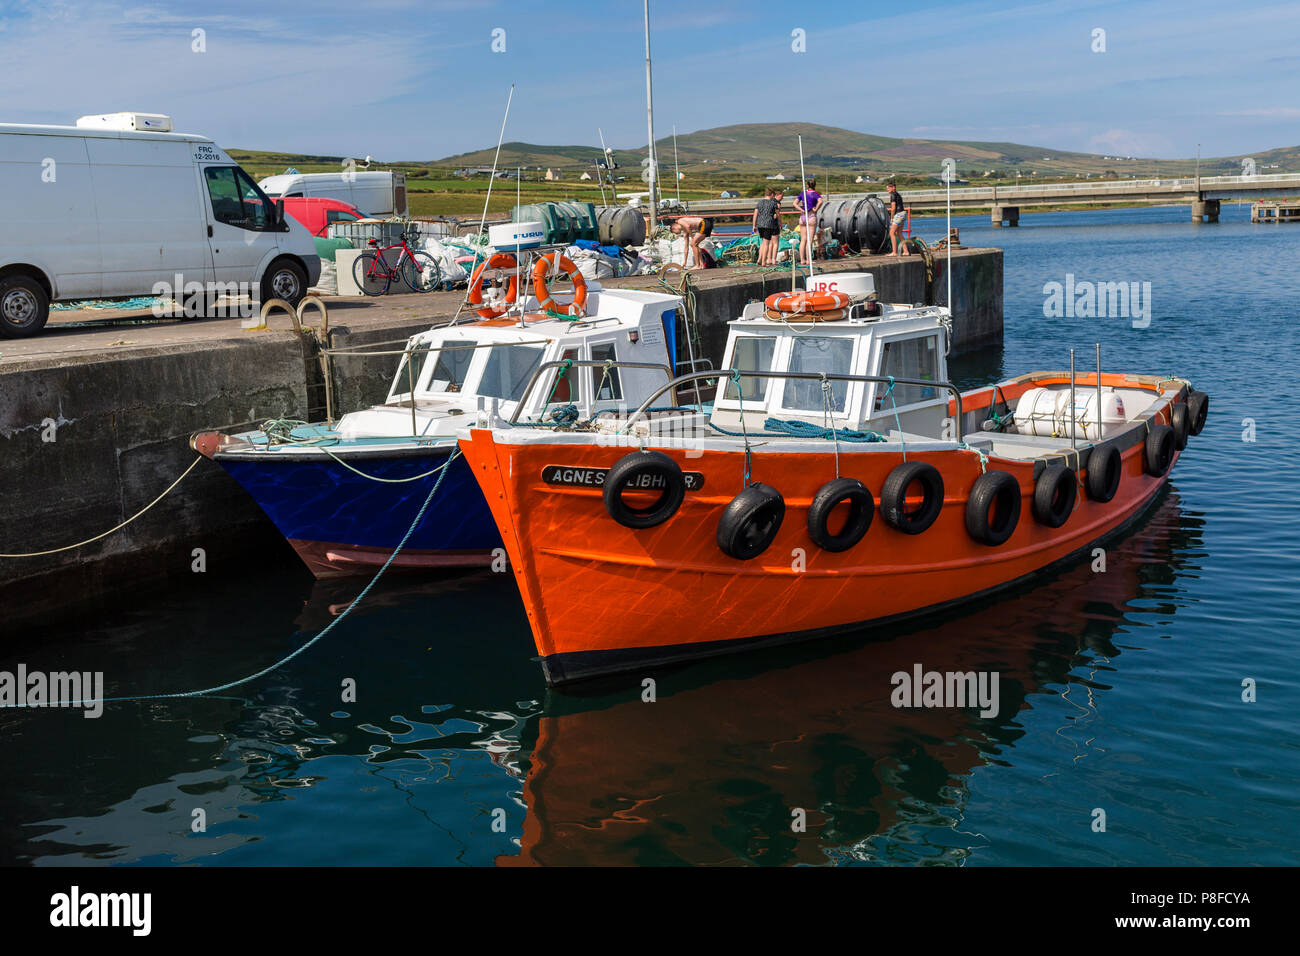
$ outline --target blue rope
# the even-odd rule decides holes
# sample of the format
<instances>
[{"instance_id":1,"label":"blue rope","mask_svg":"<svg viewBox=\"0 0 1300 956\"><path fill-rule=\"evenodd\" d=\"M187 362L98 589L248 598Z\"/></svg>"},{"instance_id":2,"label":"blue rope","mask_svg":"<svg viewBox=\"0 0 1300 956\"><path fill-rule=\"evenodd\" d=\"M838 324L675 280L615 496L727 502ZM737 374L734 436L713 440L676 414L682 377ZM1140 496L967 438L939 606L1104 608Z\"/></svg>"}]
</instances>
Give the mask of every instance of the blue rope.
<instances>
[{"instance_id":1,"label":"blue rope","mask_svg":"<svg viewBox=\"0 0 1300 956\"><path fill-rule=\"evenodd\" d=\"M858 431L847 429L828 428L799 420L786 420L774 418L767 418L764 424L765 430L778 434L804 438L819 438L827 440L839 440L862 443L883 442L887 441L886 437L874 431Z\"/></svg>"},{"instance_id":2,"label":"blue rope","mask_svg":"<svg viewBox=\"0 0 1300 956\"><path fill-rule=\"evenodd\" d=\"M412 523L396 548L367 585L342 613L316 635L291 653L267 667L253 674L237 680L216 686L199 690L164 694L140 695L106 698L101 701L79 700L46 705L52 707L99 703L187 698L198 697L230 689L248 683L277 669L299 656L322 639L344 620L375 586L407 543L427 511L449 470L448 466L461 453L458 447L453 451Z\"/></svg>"},{"instance_id":3,"label":"blue rope","mask_svg":"<svg viewBox=\"0 0 1300 956\"><path fill-rule=\"evenodd\" d=\"M895 381L893 376L889 376L886 395L890 398L896 421L896 425L900 435L900 441L902 444L902 458L903 462L907 462L905 440L901 426L901 420L897 409L896 400L894 395Z\"/></svg>"}]
</instances>

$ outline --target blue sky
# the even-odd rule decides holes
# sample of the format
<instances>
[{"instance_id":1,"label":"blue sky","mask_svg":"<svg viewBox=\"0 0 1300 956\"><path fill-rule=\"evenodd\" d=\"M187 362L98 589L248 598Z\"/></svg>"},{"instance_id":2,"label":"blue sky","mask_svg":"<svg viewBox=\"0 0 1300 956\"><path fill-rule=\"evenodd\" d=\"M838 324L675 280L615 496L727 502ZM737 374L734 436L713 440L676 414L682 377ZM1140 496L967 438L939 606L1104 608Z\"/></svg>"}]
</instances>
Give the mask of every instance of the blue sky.
<instances>
[{"instance_id":1,"label":"blue sky","mask_svg":"<svg viewBox=\"0 0 1300 956\"><path fill-rule=\"evenodd\" d=\"M891 136L1019 142L1059 149L1165 157L1232 156L1300 142L1300 7L1291 2L1012 2L913 0L891 4L797 0L651 0L656 136L739 123L802 120ZM170 113L181 130L202 133L227 146L422 161L495 143L510 82L517 83L506 139L540 143L595 144L599 127L612 147L642 147L646 140L642 6L640 1L320 0L313 2L86 2L0 0L0 122L70 123L84 113L130 110ZM792 30L806 31L807 53L792 52ZM504 29L506 53L492 53L493 30ZM1093 30L1105 30L1105 53L1093 52ZM195 29L204 30L205 51L193 51Z\"/></svg>"}]
</instances>

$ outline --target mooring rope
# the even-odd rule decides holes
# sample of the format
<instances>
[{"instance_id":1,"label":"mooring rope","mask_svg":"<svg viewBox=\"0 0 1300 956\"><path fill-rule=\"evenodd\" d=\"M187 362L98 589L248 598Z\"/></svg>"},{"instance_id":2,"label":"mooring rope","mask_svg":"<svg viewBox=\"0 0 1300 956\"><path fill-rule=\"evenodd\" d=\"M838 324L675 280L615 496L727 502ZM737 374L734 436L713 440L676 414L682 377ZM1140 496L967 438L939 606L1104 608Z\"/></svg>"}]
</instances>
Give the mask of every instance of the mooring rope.
<instances>
[{"instance_id":1,"label":"mooring rope","mask_svg":"<svg viewBox=\"0 0 1300 956\"><path fill-rule=\"evenodd\" d=\"M365 587L343 612L312 638L292 652L270 665L248 676L216 686L197 690L162 694L134 695L105 698L101 701L88 700L62 701L45 705L49 707L67 707L98 703L194 698L225 691L248 683L276 670L299 656L322 639L347 618L375 586L405 546L422 520L448 472L444 468L399 544ZM450 463L462 453L456 447L446 464ZM0 707L14 707L18 705L0 705Z\"/></svg>"},{"instance_id":2,"label":"mooring rope","mask_svg":"<svg viewBox=\"0 0 1300 956\"><path fill-rule=\"evenodd\" d=\"M29 553L0 554L0 558L21 558L45 556L72 550L105 538L130 524L146 513L160 502L184 480L203 459L200 454L188 467L165 491L137 513L109 530L86 540L62 547Z\"/></svg>"}]
</instances>

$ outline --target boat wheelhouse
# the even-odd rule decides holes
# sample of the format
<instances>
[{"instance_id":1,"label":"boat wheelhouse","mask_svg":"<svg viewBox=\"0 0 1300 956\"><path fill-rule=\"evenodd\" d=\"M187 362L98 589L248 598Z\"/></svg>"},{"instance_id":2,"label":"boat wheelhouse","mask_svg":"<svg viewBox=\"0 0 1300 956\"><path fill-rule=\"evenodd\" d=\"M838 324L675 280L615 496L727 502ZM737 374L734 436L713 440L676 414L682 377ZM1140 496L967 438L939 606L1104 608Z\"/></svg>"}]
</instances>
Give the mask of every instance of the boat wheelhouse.
<instances>
[{"instance_id":1,"label":"boat wheelhouse","mask_svg":"<svg viewBox=\"0 0 1300 956\"><path fill-rule=\"evenodd\" d=\"M429 513L412 528L422 502L456 447L455 431L495 413L548 426L636 405L673 375L679 297L656 292L589 287L585 315L567 316L537 312L537 300L529 299L522 313L435 327L412 337L404 349L384 403L343 415L336 423L269 422L261 429L230 435L212 432L194 436L194 447L213 458L247 490L317 577L369 572L386 562L410 530L410 537L391 564L398 569L487 565L502 543L482 496L463 461L452 461ZM529 387L543 368L552 371L546 391Z\"/></svg>"}]
</instances>

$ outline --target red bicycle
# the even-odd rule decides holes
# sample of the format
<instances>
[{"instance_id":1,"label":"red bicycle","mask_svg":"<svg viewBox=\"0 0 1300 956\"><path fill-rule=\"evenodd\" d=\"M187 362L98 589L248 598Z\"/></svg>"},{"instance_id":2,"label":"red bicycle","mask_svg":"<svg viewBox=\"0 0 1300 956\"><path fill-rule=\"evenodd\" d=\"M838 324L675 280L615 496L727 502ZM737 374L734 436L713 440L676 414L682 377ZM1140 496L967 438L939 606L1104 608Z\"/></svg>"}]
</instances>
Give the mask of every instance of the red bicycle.
<instances>
[{"instance_id":1,"label":"red bicycle","mask_svg":"<svg viewBox=\"0 0 1300 956\"><path fill-rule=\"evenodd\" d=\"M414 292L426 293L438 288L441 282L440 270L435 259L426 252L412 250L408 244L408 234L403 234L397 243L380 247L378 240L370 239L367 244L374 248L357 257L353 265L354 280L365 295L377 296L386 294L394 279L399 279ZM390 267L387 254L392 250L399 250ZM416 234L410 234L413 241Z\"/></svg>"}]
</instances>

